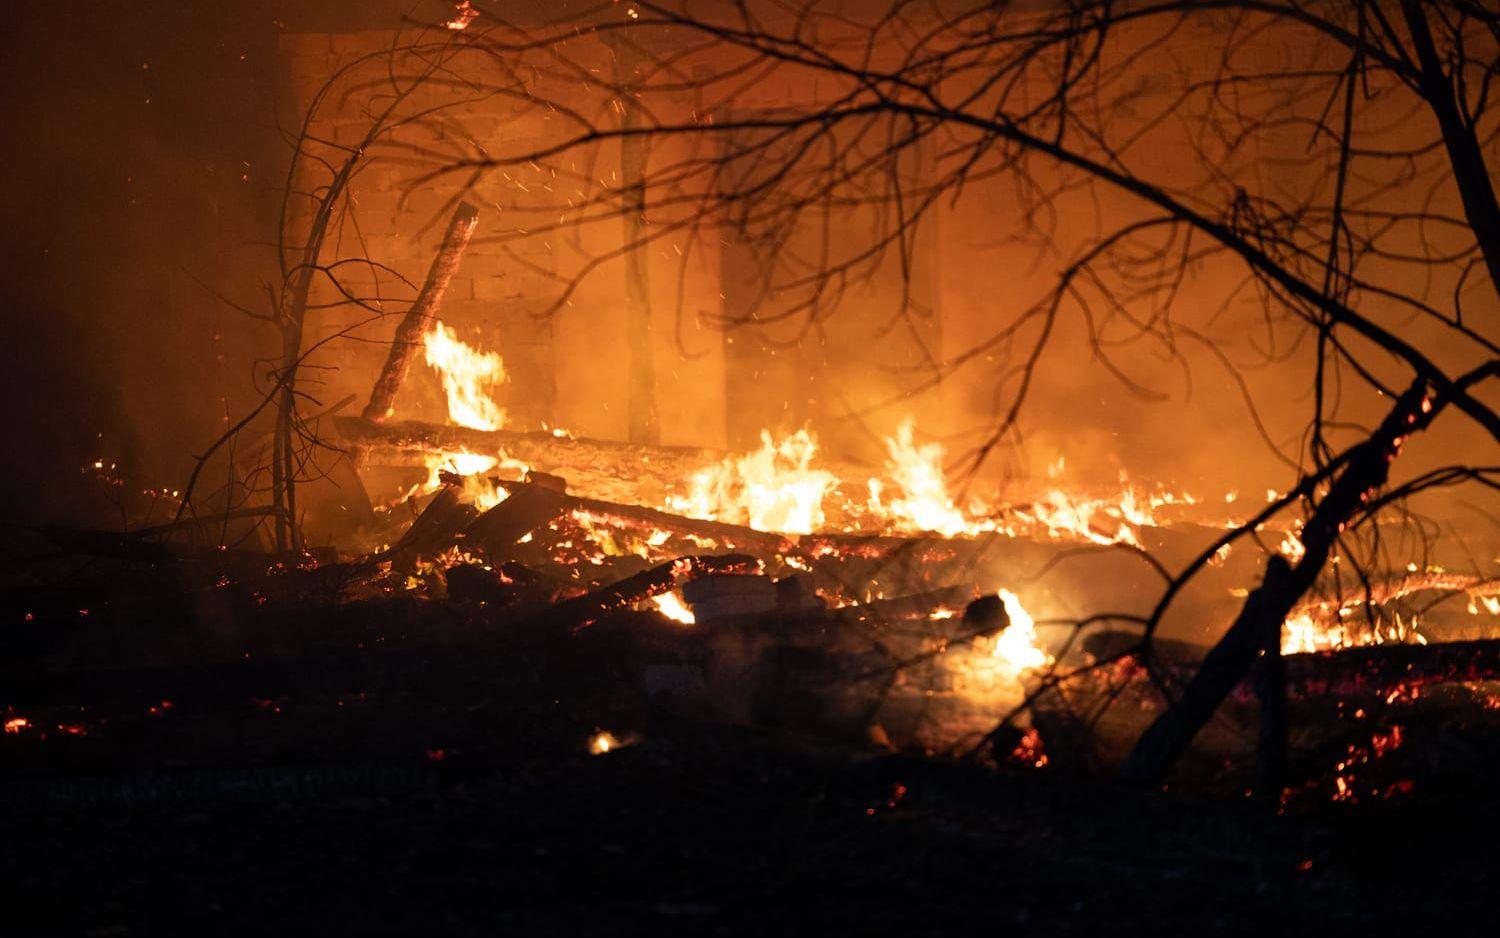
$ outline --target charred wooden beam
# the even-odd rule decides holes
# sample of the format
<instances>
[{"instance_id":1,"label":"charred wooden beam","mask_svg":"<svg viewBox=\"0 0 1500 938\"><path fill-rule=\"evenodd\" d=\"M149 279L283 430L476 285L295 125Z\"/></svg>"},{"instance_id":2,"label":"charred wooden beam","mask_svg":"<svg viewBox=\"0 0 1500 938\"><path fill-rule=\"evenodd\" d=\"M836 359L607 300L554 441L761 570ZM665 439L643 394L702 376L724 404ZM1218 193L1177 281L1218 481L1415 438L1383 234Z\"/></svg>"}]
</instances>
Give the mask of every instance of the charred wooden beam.
<instances>
[{"instance_id":1,"label":"charred wooden beam","mask_svg":"<svg viewBox=\"0 0 1500 938\"><path fill-rule=\"evenodd\" d=\"M1288 693L1297 698L1324 696L1384 698L1434 683L1500 681L1500 640L1475 640L1424 645L1407 644L1367 646L1320 653L1288 655L1284 659Z\"/></svg>"},{"instance_id":2,"label":"charred wooden beam","mask_svg":"<svg viewBox=\"0 0 1500 938\"><path fill-rule=\"evenodd\" d=\"M425 465L425 457L435 451L462 451L490 454L502 451L519 460L538 463L552 470L575 465L621 464L639 467L644 457L655 467L672 471L679 464L695 467L725 455L711 450L672 446L644 446L630 443L555 435L539 431L484 430L414 421L380 423L361 417L335 416L329 421L341 441L357 451L357 463L377 464L377 452L391 464Z\"/></svg>"},{"instance_id":3,"label":"charred wooden beam","mask_svg":"<svg viewBox=\"0 0 1500 938\"><path fill-rule=\"evenodd\" d=\"M770 553L789 553L794 551L796 542L784 535L759 531L748 527L703 519L695 519L656 509L587 498L572 498L568 510L583 513L592 520L615 526L636 528L644 531L659 530L672 534L710 539L729 549L751 548Z\"/></svg>"},{"instance_id":4,"label":"charred wooden beam","mask_svg":"<svg viewBox=\"0 0 1500 938\"><path fill-rule=\"evenodd\" d=\"M459 533L473 521L478 512L473 505L462 500L456 487L444 486L413 523L401 540L389 551L387 555L413 557L420 555L431 555L445 550L453 544Z\"/></svg>"},{"instance_id":5,"label":"charred wooden beam","mask_svg":"<svg viewBox=\"0 0 1500 938\"><path fill-rule=\"evenodd\" d=\"M513 558L512 549L521 538L557 517L566 510L567 497L553 489L535 484L522 483L509 487L509 496L502 502L482 514L463 530L462 537L466 543L482 548L490 561L497 565Z\"/></svg>"},{"instance_id":6,"label":"charred wooden beam","mask_svg":"<svg viewBox=\"0 0 1500 938\"><path fill-rule=\"evenodd\" d=\"M750 556L732 554L717 556L688 556L662 564L625 579L558 604L540 616L550 627L557 628L582 628L612 612L670 591L677 586L680 579L694 579L705 575L758 573L762 562Z\"/></svg>"}]
</instances>

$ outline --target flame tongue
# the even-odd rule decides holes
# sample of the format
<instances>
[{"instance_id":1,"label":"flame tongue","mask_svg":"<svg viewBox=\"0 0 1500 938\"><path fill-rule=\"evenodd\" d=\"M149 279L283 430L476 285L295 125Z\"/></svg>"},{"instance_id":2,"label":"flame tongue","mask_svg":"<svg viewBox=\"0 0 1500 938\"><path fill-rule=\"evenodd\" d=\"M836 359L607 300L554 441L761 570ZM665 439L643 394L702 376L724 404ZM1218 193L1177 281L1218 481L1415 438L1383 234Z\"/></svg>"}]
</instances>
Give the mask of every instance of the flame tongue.
<instances>
[{"instance_id":1,"label":"flame tongue","mask_svg":"<svg viewBox=\"0 0 1500 938\"><path fill-rule=\"evenodd\" d=\"M974 527L957 507L948 492L942 464L944 451L940 443L915 444L913 422L907 419L898 429L897 436L885 439L888 456L885 470L902 494L884 505L880 499L883 488L879 480L870 480L871 508L876 514L887 516L901 528L919 531L932 531L949 537L972 531Z\"/></svg>"},{"instance_id":2,"label":"flame tongue","mask_svg":"<svg viewBox=\"0 0 1500 938\"><path fill-rule=\"evenodd\" d=\"M823 497L838 481L832 473L809 466L817 450L816 439L805 428L776 442L766 430L761 431L761 448L742 457L725 459L721 464L694 473L689 495L668 499L670 509L695 517L745 524L759 530L801 534L810 533L824 525Z\"/></svg>"},{"instance_id":3,"label":"flame tongue","mask_svg":"<svg viewBox=\"0 0 1500 938\"><path fill-rule=\"evenodd\" d=\"M439 373L446 396L450 421L461 426L484 430L497 430L503 427L506 417L505 411L494 401L490 391L507 379L500 354L479 351L460 340L454 330L435 319L431 327L424 335L425 361Z\"/></svg>"}]
</instances>

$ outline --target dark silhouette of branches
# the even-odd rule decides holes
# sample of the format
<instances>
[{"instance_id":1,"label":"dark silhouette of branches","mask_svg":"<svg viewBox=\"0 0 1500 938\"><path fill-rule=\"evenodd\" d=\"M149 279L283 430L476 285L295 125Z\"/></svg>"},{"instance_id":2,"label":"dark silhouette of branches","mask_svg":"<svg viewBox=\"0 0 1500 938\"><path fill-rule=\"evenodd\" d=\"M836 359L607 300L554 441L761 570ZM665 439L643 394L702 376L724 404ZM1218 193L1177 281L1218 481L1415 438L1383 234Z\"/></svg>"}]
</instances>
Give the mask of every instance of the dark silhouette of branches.
<instances>
[{"instance_id":1,"label":"dark silhouette of branches","mask_svg":"<svg viewBox=\"0 0 1500 938\"><path fill-rule=\"evenodd\" d=\"M561 237L639 212L641 192L650 191L651 224L559 279L558 308L604 262L669 241L685 256L729 234L750 249L770 274L760 297L724 327L794 322L793 342L838 312L848 285L893 262L908 284L917 236L938 206L962 199L982 185L1010 185L1021 211L1011 237L1060 260L1052 286L1030 306L997 317L990 338L932 361L911 394L996 353L997 411L988 431L969 455L971 471L1017 432L1034 379L1052 352L1059 316L1081 317L1094 360L1133 396L1155 393L1132 378L1132 358L1149 352L1184 362L1183 342L1208 348L1239 384L1251 424L1293 472L1284 493L1168 578L1132 652L1151 663L1153 636L1174 599L1222 549L1249 539L1270 519L1300 513L1303 554L1274 565L1239 617L1262 631L1279 623L1332 570L1333 587L1350 575L1370 589L1383 549L1383 523L1414 523L1400 506L1434 487L1495 485L1492 469L1461 464L1400 482L1388 476L1404 441L1452 409L1471 422L1473 441L1500 441L1500 416L1493 403L1500 347L1493 314L1500 292L1500 211L1490 174L1498 132L1490 94L1500 63L1500 18L1479 3L1069 0L1043 4L872 3L868 4L655 2L600 9L549 28L513 24L487 5L468 41L518 73L529 67L580 86L552 136L539 144L451 160L423 178L485 175L531 164L578 183L572 198L533 207L537 222L502 239ZM1257 401L1215 329L1219 313L1203 317L1184 298L1184 280L1207 264L1238 278L1223 307L1248 298L1259 309L1258 364L1310 368L1307 426L1290 453L1270 438ZM658 154L642 177L611 183L577 171L578 156L647 137ZM643 65L626 83L588 69L587 38L629 45ZM1125 221L1097 216L1094 232L1063 232L1065 218L1106 196L1134 201ZM767 108L748 90L772 78L809 89L804 98ZM858 243L832 237L831 217L859 210L877 219ZM1168 757L1131 762L1137 779L1156 780L1195 727L1177 727ZM589 119L588 96L629 103L630 121ZM906 289L890 301L892 325L926 312ZM820 232L811 251L798 232ZM1268 41L1289 51L1269 57Z\"/></svg>"},{"instance_id":2,"label":"dark silhouette of branches","mask_svg":"<svg viewBox=\"0 0 1500 938\"><path fill-rule=\"evenodd\" d=\"M410 34L344 68L315 99L293 144L271 316L283 341L261 404L204 457L269 412L275 415L268 490L280 548L299 548L296 490L326 447L298 409L307 398L303 333L320 277L334 285L333 303L389 315L388 297L362 297L340 285L346 265L390 274L368 250L342 256L343 238L361 242L348 186L374 160L408 169L411 191L442 182L458 193L427 221L443 219L467 189L498 182L502 227L476 236L557 285L546 313L565 308L588 278L619 261L629 271L631 320L648 329L643 257L660 252L679 256L673 331L697 316L688 268L730 240L765 274L743 302L707 317L725 329L777 327L779 346L802 343L847 312L849 289L894 268L899 284L870 316L873 336L907 335L920 350L900 391L871 406L892 407L967 370L989 369L995 413L958 468L966 480L1021 432L1038 379L1058 356L1064 320L1080 324L1088 358L1133 401L1163 396L1138 374L1147 358L1189 368L1190 348L1227 373L1246 407L1246 445L1266 445L1288 471L1280 495L1176 569L1149 557L1165 582L1153 608L1126 621L1140 634L1132 648L1174 708L1131 763L1134 778L1155 782L1285 617L1309 594L1360 588L1368 598L1391 575L1389 527L1428 536L1409 502L1442 487L1491 491L1497 479L1482 448L1500 441L1495 389L1500 372L1500 208L1491 178L1500 126L1491 97L1500 62L1500 15L1471 1L1095 0L979 4L925 0L827 4L797 0L649 0L599 6L544 24L511 22L503 3L473 3L481 15L462 30ZM992 314L984 337L945 351L921 340L933 311L914 285L922 241L939 211L984 191L1006 191L1015 208L973 243L1028 248L1051 277L1030 301ZM1230 668L1179 688L1154 662L1159 627L1174 603L1218 555L1277 520L1300 523L1301 554L1272 560L1228 634L1245 639ZM1451 454L1446 468L1393 478L1405 441L1441 419L1463 424L1473 449ZM1278 439L1246 373L1272 367L1307 389L1299 433ZM460 104L502 104L543 133L466 134ZM357 140L314 139L312 114L356 102L365 125ZM568 270L538 267L518 248L537 240L567 244L579 260ZM634 433L655 434L649 399L643 398ZM1187 286L1213 280L1208 303ZM1054 669L1043 689L1071 677Z\"/></svg>"}]
</instances>

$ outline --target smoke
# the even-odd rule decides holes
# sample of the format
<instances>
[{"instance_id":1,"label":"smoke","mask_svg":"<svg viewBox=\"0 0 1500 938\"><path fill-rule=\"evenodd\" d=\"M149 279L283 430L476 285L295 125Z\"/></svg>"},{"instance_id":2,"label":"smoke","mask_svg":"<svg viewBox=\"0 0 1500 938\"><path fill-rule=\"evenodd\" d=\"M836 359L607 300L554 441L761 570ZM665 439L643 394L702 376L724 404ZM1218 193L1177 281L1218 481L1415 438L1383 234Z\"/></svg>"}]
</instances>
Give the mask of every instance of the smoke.
<instances>
[{"instance_id":1,"label":"smoke","mask_svg":"<svg viewBox=\"0 0 1500 938\"><path fill-rule=\"evenodd\" d=\"M80 486L80 467L96 458L118 463L130 486L180 486L191 457L221 429L226 408L242 407L250 385L246 365L265 332L215 298L201 283L261 311L280 166L276 135L275 4L263 0L211 4L96 2L62 12L53 5L13 5L7 9L0 96L10 154L0 190L0 306L6 323L5 428L12 466L5 486L4 518L15 521L89 518L99 506Z\"/></svg>"}]
</instances>

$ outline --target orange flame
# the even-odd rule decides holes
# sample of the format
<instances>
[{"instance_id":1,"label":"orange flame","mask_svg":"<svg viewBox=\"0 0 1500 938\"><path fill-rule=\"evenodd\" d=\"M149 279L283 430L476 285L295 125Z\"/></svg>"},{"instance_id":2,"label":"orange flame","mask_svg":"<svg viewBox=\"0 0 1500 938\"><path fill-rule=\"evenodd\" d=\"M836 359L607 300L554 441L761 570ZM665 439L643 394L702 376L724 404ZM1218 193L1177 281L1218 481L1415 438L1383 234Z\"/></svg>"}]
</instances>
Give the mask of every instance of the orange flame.
<instances>
[{"instance_id":1,"label":"orange flame","mask_svg":"<svg viewBox=\"0 0 1500 938\"><path fill-rule=\"evenodd\" d=\"M761 448L742 457L730 457L718 465L699 470L691 478L688 496L667 498L668 508L692 517L747 525L758 530L800 534L811 533L824 524L823 498L838 480L829 472L809 466L818 449L815 437L805 428L775 442L768 431L761 431Z\"/></svg>"},{"instance_id":2,"label":"orange flame","mask_svg":"<svg viewBox=\"0 0 1500 938\"><path fill-rule=\"evenodd\" d=\"M522 478L529 469L527 464L511 458L503 451L494 456L463 451L439 451L426 453L423 460L429 473L427 479L408 494L428 493L435 491L442 486L441 473L445 472L462 477L462 498L484 511L505 501L509 494L506 490L493 484L485 473L497 468L503 468Z\"/></svg>"},{"instance_id":3,"label":"orange flame","mask_svg":"<svg viewBox=\"0 0 1500 938\"><path fill-rule=\"evenodd\" d=\"M901 424L895 437L885 438L887 453L886 472L902 493L888 503L881 502L885 484L877 478L869 481L870 498L869 507L875 515L889 519L899 528L912 531L932 531L949 537L962 533L975 533L977 526L969 521L954 503L948 492L942 464L945 449L937 442L915 445L913 420L908 419Z\"/></svg>"},{"instance_id":4,"label":"orange flame","mask_svg":"<svg viewBox=\"0 0 1500 938\"><path fill-rule=\"evenodd\" d=\"M425 361L439 373L446 396L450 421L458 425L483 430L497 430L503 427L507 416L491 395L491 389L506 380L502 357L496 353L479 351L460 340L454 330L435 319L432 326L424 335Z\"/></svg>"},{"instance_id":5,"label":"orange flame","mask_svg":"<svg viewBox=\"0 0 1500 938\"><path fill-rule=\"evenodd\" d=\"M445 23L446 28L453 31L464 31L479 15L479 11L473 8L472 0L463 0L455 4L455 15Z\"/></svg>"},{"instance_id":6,"label":"orange flame","mask_svg":"<svg viewBox=\"0 0 1500 938\"><path fill-rule=\"evenodd\" d=\"M652 597L652 602L660 613L669 620L683 624L696 624L695 615L676 592L670 592Z\"/></svg>"},{"instance_id":7,"label":"orange flame","mask_svg":"<svg viewBox=\"0 0 1500 938\"><path fill-rule=\"evenodd\" d=\"M1022 698L1026 694L1020 678L1028 672L1048 668L1055 660L1041 645L1034 620L1015 592L1001 588L998 593L1009 619L1009 625L996 636L980 638L962 652L955 650L945 657L948 666L961 679L958 686L964 695L977 703L988 705Z\"/></svg>"},{"instance_id":8,"label":"orange flame","mask_svg":"<svg viewBox=\"0 0 1500 938\"><path fill-rule=\"evenodd\" d=\"M624 743L608 731L600 730L590 737L588 743L588 751L593 755L602 755L623 747Z\"/></svg>"},{"instance_id":9,"label":"orange flame","mask_svg":"<svg viewBox=\"0 0 1500 938\"><path fill-rule=\"evenodd\" d=\"M1352 627L1345 619L1352 616L1355 610L1354 606L1346 606L1337 610L1336 617L1331 620L1320 620L1307 611L1288 617L1283 624L1281 643L1282 654L1318 653L1362 646L1389 644L1427 644L1427 639L1418 632L1418 618L1414 616L1407 620L1397 613L1388 624L1359 628Z\"/></svg>"},{"instance_id":10,"label":"orange flame","mask_svg":"<svg viewBox=\"0 0 1500 938\"><path fill-rule=\"evenodd\" d=\"M1053 659L1040 645L1034 619L1022 604L1017 594L1007 589L1000 589L998 593L1010 621L1010 625L996 637L991 657L1000 663L1002 672L1012 681L1025 671L1043 668L1051 664Z\"/></svg>"}]
</instances>

